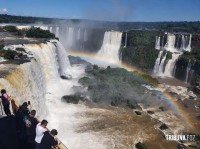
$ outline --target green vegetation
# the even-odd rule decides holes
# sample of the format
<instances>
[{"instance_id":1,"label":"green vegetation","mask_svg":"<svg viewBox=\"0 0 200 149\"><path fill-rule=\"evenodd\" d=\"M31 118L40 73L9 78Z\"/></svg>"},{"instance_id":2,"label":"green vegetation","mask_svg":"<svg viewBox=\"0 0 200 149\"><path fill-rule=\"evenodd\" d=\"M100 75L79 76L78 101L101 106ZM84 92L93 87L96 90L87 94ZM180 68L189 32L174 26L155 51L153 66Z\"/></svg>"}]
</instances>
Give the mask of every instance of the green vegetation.
<instances>
[{"instance_id":1,"label":"green vegetation","mask_svg":"<svg viewBox=\"0 0 200 149\"><path fill-rule=\"evenodd\" d=\"M16 28L18 27L14 26L9 26L11 25L7 26L6 26L2 29L5 29L3 30L9 32L14 33L19 36L22 36L23 35L30 38L42 38L55 39L53 38L59 39L57 38L56 38L54 34L49 32L48 30L43 30L39 28L32 27L29 29L25 29L21 30Z\"/></svg>"},{"instance_id":2,"label":"green vegetation","mask_svg":"<svg viewBox=\"0 0 200 149\"><path fill-rule=\"evenodd\" d=\"M13 59L14 59L14 58L17 53L17 52L9 49L7 50L5 50L4 53L4 58L6 59L10 59L8 60Z\"/></svg>"},{"instance_id":3,"label":"green vegetation","mask_svg":"<svg viewBox=\"0 0 200 149\"><path fill-rule=\"evenodd\" d=\"M125 106L134 109L138 107L137 102L144 94L144 88L140 85L145 84L147 84L147 81L142 78L144 78L150 80L150 76L142 74L130 72L122 68L112 68L109 66L105 69L106 68L101 68L96 65L93 65L91 69L87 71L88 75L87 77L82 77L84 78L79 79L79 83L88 88L87 94L89 95L94 102L104 102L108 103L113 106ZM152 82L155 81L154 79Z\"/></svg>"},{"instance_id":4,"label":"green vegetation","mask_svg":"<svg viewBox=\"0 0 200 149\"><path fill-rule=\"evenodd\" d=\"M4 46L3 44L0 44L0 50L3 50Z\"/></svg>"},{"instance_id":5,"label":"green vegetation","mask_svg":"<svg viewBox=\"0 0 200 149\"><path fill-rule=\"evenodd\" d=\"M145 70L152 70L154 66L155 62L155 61L158 56L159 51L155 49L155 37L163 34L162 32L156 31L138 31L132 30L127 33L127 48L122 48L121 47L120 52L122 52L122 61L133 66L135 66L140 69ZM125 41L125 34L123 34L122 41L123 44Z\"/></svg>"},{"instance_id":6,"label":"green vegetation","mask_svg":"<svg viewBox=\"0 0 200 149\"><path fill-rule=\"evenodd\" d=\"M10 26L5 26L4 29L9 32L17 32L18 30L16 26L14 26L8 25Z\"/></svg>"},{"instance_id":7,"label":"green vegetation","mask_svg":"<svg viewBox=\"0 0 200 149\"><path fill-rule=\"evenodd\" d=\"M23 30L16 29L18 28L15 26L9 25L4 27L3 27L2 31L6 31L9 32L14 33L19 36L21 36L26 32Z\"/></svg>"},{"instance_id":8,"label":"green vegetation","mask_svg":"<svg viewBox=\"0 0 200 149\"><path fill-rule=\"evenodd\" d=\"M21 16L13 16L4 14L0 14L0 23L30 23L41 22L46 24L50 24L56 21L60 21L73 24L74 25L78 24L80 21L84 21L84 23L89 24L93 23L93 26L104 28L110 29L121 30L136 30L140 29L145 30L151 29L149 30L163 30L169 32L200 32L200 21L192 22L188 22L184 21L180 22L102 22L98 21L85 20L73 19L69 20L50 18L32 17L28 16L29 17ZM103 23L103 27L102 27L102 23Z\"/></svg>"},{"instance_id":9,"label":"green vegetation","mask_svg":"<svg viewBox=\"0 0 200 149\"><path fill-rule=\"evenodd\" d=\"M150 75L144 73L140 73L136 71L134 71L134 73L140 76L150 84L154 86L156 86L160 83L159 82L156 78L154 78Z\"/></svg>"},{"instance_id":10,"label":"green vegetation","mask_svg":"<svg viewBox=\"0 0 200 149\"><path fill-rule=\"evenodd\" d=\"M153 69L155 62L155 61L158 56L159 51L152 48L147 47L143 46L137 46L135 47L130 47L121 49L122 55L122 61L129 64L133 66L135 66L140 69L147 70L147 71Z\"/></svg>"},{"instance_id":11,"label":"green vegetation","mask_svg":"<svg viewBox=\"0 0 200 149\"><path fill-rule=\"evenodd\" d=\"M35 28L33 27L31 28L26 31L26 35L27 37L36 38L55 38L55 36L52 32L51 34L48 30L43 30L39 28Z\"/></svg>"},{"instance_id":12,"label":"green vegetation","mask_svg":"<svg viewBox=\"0 0 200 149\"><path fill-rule=\"evenodd\" d=\"M84 77L79 79L79 83L85 86L87 86L91 84L92 84L92 80L88 77Z\"/></svg>"},{"instance_id":13,"label":"green vegetation","mask_svg":"<svg viewBox=\"0 0 200 149\"><path fill-rule=\"evenodd\" d=\"M169 51L167 51L167 54L166 58L168 59L172 59L172 53Z\"/></svg>"}]
</instances>

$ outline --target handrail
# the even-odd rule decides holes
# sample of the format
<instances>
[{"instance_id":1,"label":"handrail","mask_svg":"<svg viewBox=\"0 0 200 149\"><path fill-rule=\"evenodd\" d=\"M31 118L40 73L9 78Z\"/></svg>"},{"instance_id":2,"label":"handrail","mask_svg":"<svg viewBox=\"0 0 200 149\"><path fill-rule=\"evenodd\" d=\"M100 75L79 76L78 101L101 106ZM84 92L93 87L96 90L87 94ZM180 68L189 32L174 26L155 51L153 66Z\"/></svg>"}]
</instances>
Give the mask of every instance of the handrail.
<instances>
[{"instance_id":1,"label":"handrail","mask_svg":"<svg viewBox=\"0 0 200 149\"><path fill-rule=\"evenodd\" d=\"M2 117L4 114L3 108L2 105L2 101L0 101L1 113Z\"/></svg>"},{"instance_id":2,"label":"handrail","mask_svg":"<svg viewBox=\"0 0 200 149\"><path fill-rule=\"evenodd\" d=\"M61 142L63 141L59 140L56 136L56 138L58 141L58 149L69 149Z\"/></svg>"}]
</instances>

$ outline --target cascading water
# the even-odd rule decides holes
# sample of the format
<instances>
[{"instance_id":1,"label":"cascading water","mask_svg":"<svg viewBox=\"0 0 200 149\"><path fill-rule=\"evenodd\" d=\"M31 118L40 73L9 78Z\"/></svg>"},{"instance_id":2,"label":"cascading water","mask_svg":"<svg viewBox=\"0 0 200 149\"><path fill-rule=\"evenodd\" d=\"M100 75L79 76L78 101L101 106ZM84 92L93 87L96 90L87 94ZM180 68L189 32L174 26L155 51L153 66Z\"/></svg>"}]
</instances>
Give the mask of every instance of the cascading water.
<instances>
[{"instance_id":1,"label":"cascading water","mask_svg":"<svg viewBox=\"0 0 200 149\"><path fill-rule=\"evenodd\" d=\"M176 62L178 58L182 53L181 51L191 51L191 40L192 36L191 33L189 38L188 39L186 35L178 35L177 39L176 36L173 34L168 33L167 36L167 41L165 45L164 48L164 50L172 52L172 59L168 60L164 68L163 69L166 58L165 56L160 60L161 56L160 53L162 53L160 50L160 52L154 66L154 74L164 77L173 77L175 72L174 70L176 66ZM159 49L159 44L160 40L159 37L156 37L155 48L158 49ZM164 37L163 35L162 41L162 45L164 45L163 43L164 41ZM160 66L159 63L160 61L161 61ZM180 40L181 42L181 43L179 42ZM180 39L181 37L181 41ZM164 69L164 73L163 71Z\"/></svg>"},{"instance_id":2,"label":"cascading water","mask_svg":"<svg viewBox=\"0 0 200 149\"><path fill-rule=\"evenodd\" d=\"M127 33L126 31L125 41L124 48L128 47L127 46Z\"/></svg>"},{"instance_id":3,"label":"cascading water","mask_svg":"<svg viewBox=\"0 0 200 149\"><path fill-rule=\"evenodd\" d=\"M181 54L176 53L172 53L172 57L167 63L165 67L165 72L164 70L163 76L169 77L173 77L173 72L176 62L178 58Z\"/></svg>"},{"instance_id":4,"label":"cascading water","mask_svg":"<svg viewBox=\"0 0 200 149\"><path fill-rule=\"evenodd\" d=\"M105 32L104 37L103 43L100 50L98 51L97 56L98 57L102 58L103 59L112 63L118 63L120 62L119 57L119 51L121 44L122 34L121 32L113 31L108 31L110 32Z\"/></svg>"},{"instance_id":5,"label":"cascading water","mask_svg":"<svg viewBox=\"0 0 200 149\"><path fill-rule=\"evenodd\" d=\"M67 29L67 39L66 37L67 42L68 43L66 43L68 48L72 48L71 47L73 44L74 32L74 28L70 27Z\"/></svg>"},{"instance_id":6,"label":"cascading water","mask_svg":"<svg viewBox=\"0 0 200 149\"><path fill-rule=\"evenodd\" d=\"M167 52L162 59L158 69L158 75L163 76L164 67L165 59L166 61Z\"/></svg>"},{"instance_id":7,"label":"cascading water","mask_svg":"<svg viewBox=\"0 0 200 149\"><path fill-rule=\"evenodd\" d=\"M185 50L186 51L190 52L191 50L191 44L192 34L190 34L189 39L188 45Z\"/></svg>"},{"instance_id":8,"label":"cascading water","mask_svg":"<svg viewBox=\"0 0 200 149\"><path fill-rule=\"evenodd\" d=\"M185 36L183 34L182 36L181 49L181 50L185 50Z\"/></svg>"},{"instance_id":9,"label":"cascading water","mask_svg":"<svg viewBox=\"0 0 200 149\"><path fill-rule=\"evenodd\" d=\"M164 48L164 35L162 38L162 45L161 49L163 50Z\"/></svg>"},{"instance_id":10,"label":"cascading water","mask_svg":"<svg viewBox=\"0 0 200 149\"><path fill-rule=\"evenodd\" d=\"M168 33L167 36L167 42L164 47L165 50L172 52L176 52L177 50L175 48L175 40L176 38L174 34L172 34Z\"/></svg>"},{"instance_id":11,"label":"cascading water","mask_svg":"<svg viewBox=\"0 0 200 149\"><path fill-rule=\"evenodd\" d=\"M191 60L189 58L188 65L186 70L186 74L185 83L188 83L189 78L189 74L191 69L192 64L191 66Z\"/></svg>"},{"instance_id":12,"label":"cascading water","mask_svg":"<svg viewBox=\"0 0 200 149\"><path fill-rule=\"evenodd\" d=\"M55 45L57 48L57 52L59 65L59 69L60 75L62 78L69 79L72 77L71 74L71 65L70 65L68 57L66 55L65 50L61 43L59 42L54 42L56 43Z\"/></svg>"},{"instance_id":13,"label":"cascading water","mask_svg":"<svg viewBox=\"0 0 200 149\"><path fill-rule=\"evenodd\" d=\"M160 48L160 36L158 37L157 35L156 38L155 49L160 50L161 46Z\"/></svg>"},{"instance_id":14,"label":"cascading water","mask_svg":"<svg viewBox=\"0 0 200 149\"><path fill-rule=\"evenodd\" d=\"M85 43L88 39L87 38L87 30L85 28L84 33L84 41Z\"/></svg>"},{"instance_id":15,"label":"cascading water","mask_svg":"<svg viewBox=\"0 0 200 149\"><path fill-rule=\"evenodd\" d=\"M47 119L49 122L48 126L50 129L54 128L58 130L58 137L67 147L75 149L85 148L90 149L96 148L100 149L104 149L108 148L104 144L105 139L99 136L98 137L90 132L77 132L79 125L92 119L90 118L86 118L81 116L77 117L77 115L80 115L85 112L87 108L83 104L76 105L72 104L68 104L61 102L61 97L64 95L74 94L73 86L79 86L78 81L80 77L83 77L84 71L84 67L79 65L68 68L73 76L72 80L64 80L60 78L59 69L60 67L64 70L66 67L62 65L66 62L67 67L69 62L65 61L69 59L62 60L64 58L59 56L59 53L65 55L62 46L58 41L53 40L47 43L37 44L27 44L16 46L14 47L23 47L28 53L32 53L33 59L29 62L14 67L17 68L4 78L0 78L0 88L4 88L7 90L8 94L15 98L20 103L30 100L32 104L32 109L36 109L38 115L40 119ZM0 69L4 66L0 65Z\"/></svg>"},{"instance_id":16,"label":"cascading water","mask_svg":"<svg viewBox=\"0 0 200 149\"><path fill-rule=\"evenodd\" d=\"M159 69L160 61L161 63L161 58L163 51L160 51L157 59L156 60L154 67L154 71L153 69L154 74L158 73Z\"/></svg>"},{"instance_id":17,"label":"cascading water","mask_svg":"<svg viewBox=\"0 0 200 149\"><path fill-rule=\"evenodd\" d=\"M52 27L49 27L49 30L52 34L53 32L52 31Z\"/></svg>"},{"instance_id":18,"label":"cascading water","mask_svg":"<svg viewBox=\"0 0 200 149\"><path fill-rule=\"evenodd\" d=\"M59 27L56 27L56 34L55 32L56 37L59 37Z\"/></svg>"},{"instance_id":19,"label":"cascading water","mask_svg":"<svg viewBox=\"0 0 200 149\"><path fill-rule=\"evenodd\" d=\"M80 40L81 34L81 29L79 27L77 35L77 40Z\"/></svg>"}]
</instances>

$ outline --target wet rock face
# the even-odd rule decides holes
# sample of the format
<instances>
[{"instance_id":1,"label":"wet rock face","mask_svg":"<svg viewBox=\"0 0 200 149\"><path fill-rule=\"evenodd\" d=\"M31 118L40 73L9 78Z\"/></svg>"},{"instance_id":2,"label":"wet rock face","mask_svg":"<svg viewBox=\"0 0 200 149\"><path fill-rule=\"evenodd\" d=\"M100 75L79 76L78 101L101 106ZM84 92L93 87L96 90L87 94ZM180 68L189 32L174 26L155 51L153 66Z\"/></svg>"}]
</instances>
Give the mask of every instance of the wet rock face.
<instances>
[{"instance_id":1,"label":"wet rock face","mask_svg":"<svg viewBox=\"0 0 200 149\"><path fill-rule=\"evenodd\" d=\"M80 100L84 100L83 97L82 97L79 95L66 95L62 97L61 100L66 102L69 103L78 104Z\"/></svg>"},{"instance_id":2,"label":"wet rock face","mask_svg":"<svg viewBox=\"0 0 200 149\"><path fill-rule=\"evenodd\" d=\"M138 111L136 111L134 112L138 115L142 115L142 112Z\"/></svg>"},{"instance_id":3,"label":"wet rock face","mask_svg":"<svg viewBox=\"0 0 200 149\"><path fill-rule=\"evenodd\" d=\"M136 149L148 149L146 145L144 143L138 142L139 143L135 144Z\"/></svg>"},{"instance_id":4,"label":"wet rock face","mask_svg":"<svg viewBox=\"0 0 200 149\"><path fill-rule=\"evenodd\" d=\"M66 76L62 75L61 77L62 79L71 80L72 78L72 76L70 75L64 75Z\"/></svg>"},{"instance_id":5,"label":"wet rock face","mask_svg":"<svg viewBox=\"0 0 200 149\"><path fill-rule=\"evenodd\" d=\"M164 130L168 129L168 126L166 124L162 124L159 128L162 130Z\"/></svg>"}]
</instances>

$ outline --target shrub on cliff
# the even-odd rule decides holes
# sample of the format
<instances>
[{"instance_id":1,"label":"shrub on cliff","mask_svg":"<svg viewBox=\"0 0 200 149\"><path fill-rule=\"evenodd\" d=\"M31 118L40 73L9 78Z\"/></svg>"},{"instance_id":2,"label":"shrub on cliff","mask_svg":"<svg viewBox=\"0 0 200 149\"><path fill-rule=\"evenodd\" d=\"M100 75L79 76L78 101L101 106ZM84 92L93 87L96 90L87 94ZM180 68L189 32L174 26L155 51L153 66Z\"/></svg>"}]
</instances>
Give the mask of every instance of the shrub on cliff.
<instances>
[{"instance_id":1,"label":"shrub on cliff","mask_svg":"<svg viewBox=\"0 0 200 149\"><path fill-rule=\"evenodd\" d=\"M17 53L18 52L8 49L10 50L5 50L4 57L6 59L14 59L14 58Z\"/></svg>"},{"instance_id":2,"label":"shrub on cliff","mask_svg":"<svg viewBox=\"0 0 200 149\"><path fill-rule=\"evenodd\" d=\"M0 50L3 50L4 46L3 44L0 44Z\"/></svg>"},{"instance_id":3,"label":"shrub on cliff","mask_svg":"<svg viewBox=\"0 0 200 149\"><path fill-rule=\"evenodd\" d=\"M169 59L172 59L172 53L169 51L167 51L167 57L165 58Z\"/></svg>"},{"instance_id":4,"label":"shrub on cliff","mask_svg":"<svg viewBox=\"0 0 200 149\"><path fill-rule=\"evenodd\" d=\"M4 29L5 30L9 32L17 32L18 30L16 26L14 26L8 25L10 26L5 26Z\"/></svg>"},{"instance_id":5,"label":"shrub on cliff","mask_svg":"<svg viewBox=\"0 0 200 149\"><path fill-rule=\"evenodd\" d=\"M55 37L55 35L47 30L43 30L39 28L35 28L33 27L29 29L26 31L26 36L32 38L45 38L54 39Z\"/></svg>"}]
</instances>

